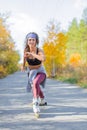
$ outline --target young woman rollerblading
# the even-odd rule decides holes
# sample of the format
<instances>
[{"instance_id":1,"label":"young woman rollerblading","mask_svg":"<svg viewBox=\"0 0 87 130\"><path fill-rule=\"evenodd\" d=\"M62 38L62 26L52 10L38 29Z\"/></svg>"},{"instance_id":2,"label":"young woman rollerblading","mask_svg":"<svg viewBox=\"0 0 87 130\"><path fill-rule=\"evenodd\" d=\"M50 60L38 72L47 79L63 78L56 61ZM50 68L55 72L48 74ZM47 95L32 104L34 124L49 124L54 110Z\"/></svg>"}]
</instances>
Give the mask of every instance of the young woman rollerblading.
<instances>
[{"instance_id":1,"label":"young woman rollerblading","mask_svg":"<svg viewBox=\"0 0 87 130\"><path fill-rule=\"evenodd\" d=\"M39 106L47 105L47 102L45 102L45 97L43 92L40 86L44 87L43 88L45 87L46 77L46 73L45 69L43 65L43 63L45 60L45 56L43 50L38 47L37 47L39 43L39 39L38 35L35 32L31 32L27 34L26 37L26 43L24 51L23 63L22 70L23 71L25 67L25 64L27 61L28 65L28 71L29 69L28 76L28 80L27 91L31 91L30 90L32 87L33 97L33 110L37 118L38 117L39 117L40 110Z\"/></svg>"}]
</instances>

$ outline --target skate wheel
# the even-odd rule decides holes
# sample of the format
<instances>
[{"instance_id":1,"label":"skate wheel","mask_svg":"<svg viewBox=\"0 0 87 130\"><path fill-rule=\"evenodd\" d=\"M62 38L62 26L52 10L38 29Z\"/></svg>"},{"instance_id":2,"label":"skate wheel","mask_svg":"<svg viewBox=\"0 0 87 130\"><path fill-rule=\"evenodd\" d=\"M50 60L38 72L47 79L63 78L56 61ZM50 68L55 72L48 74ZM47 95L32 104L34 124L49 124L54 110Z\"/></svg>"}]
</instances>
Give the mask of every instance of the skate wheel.
<instances>
[{"instance_id":1,"label":"skate wheel","mask_svg":"<svg viewBox=\"0 0 87 130\"><path fill-rule=\"evenodd\" d=\"M46 102L43 104L40 103L39 106L47 106L47 102Z\"/></svg>"},{"instance_id":2,"label":"skate wheel","mask_svg":"<svg viewBox=\"0 0 87 130\"><path fill-rule=\"evenodd\" d=\"M38 118L40 117L40 114L39 113L35 113L35 117Z\"/></svg>"}]
</instances>

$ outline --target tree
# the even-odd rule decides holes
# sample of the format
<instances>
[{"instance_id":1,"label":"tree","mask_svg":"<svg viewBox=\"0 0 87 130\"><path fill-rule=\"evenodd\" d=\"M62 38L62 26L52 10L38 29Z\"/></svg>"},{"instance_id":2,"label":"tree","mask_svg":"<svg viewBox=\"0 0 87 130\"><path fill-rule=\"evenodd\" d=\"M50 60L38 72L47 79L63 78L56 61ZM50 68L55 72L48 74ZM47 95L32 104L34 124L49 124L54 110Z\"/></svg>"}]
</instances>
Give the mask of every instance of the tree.
<instances>
[{"instance_id":1,"label":"tree","mask_svg":"<svg viewBox=\"0 0 87 130\"><path fill-rule=\"evenodd\" d=\"M65 64L65 55L67 36L66 36L61 32L57 33L54 31L56 26L55 27L52 23L52 27L51 25L49 32L48 30L48 36L44 41L43 47L46 57L46 62L44 64L47 71L48 75L53 76L55 76L57 68L60 67Z\"/></svg>"},{"instance_id":2,"label":"tree","mask_svg":"<svg viewBox=\"0 0 87 130\"><path fill-rule=\"evenodd\" d=\"M79 30L79 34L78 32L79 36L79 51L83 60L86 61L87 61L86 58L87 60L86 56L87 58L87 24L84 23L86 22L82 19L81 21L80 19Z\"/></svg>"},{"instance_id":3,"label":"tree","mask_svg":"<svg viewBox=\"0 0 87 130\"><path fill-rule=\"evenodd\" d=\"M87 9L86 7L83 11L82 18L87 25Z\"/></svg>"},{"instance_id":4,"label":"tree","mask_svg":"<svg viewBox=\"0 0 87 130\"><path fill-rule=\"evenodd\" d=\"M18 67L18 63L20 59L19 53L15 50L14 42L10 34L10 32L6 24L6 19L0 16L0 77L2 77L7 74L12 73L16 71L17 71Z\"/></svg>"},{"instance_id":5,"label":"tree","mask_svg":"<svg viewBox=\"0 0 87 130\"><path fill-rule=\"evenodd\" d=\"M79 33L78 35L79 29L79 23L78 25L77 21L75 17L72 21L70 26L69 27L67 34L68 39L67 44L67 48L66 53L67 51L67 60L69 60L71 54L76 53L78 52L79 44Z\"/></svg>"}]
</instances>

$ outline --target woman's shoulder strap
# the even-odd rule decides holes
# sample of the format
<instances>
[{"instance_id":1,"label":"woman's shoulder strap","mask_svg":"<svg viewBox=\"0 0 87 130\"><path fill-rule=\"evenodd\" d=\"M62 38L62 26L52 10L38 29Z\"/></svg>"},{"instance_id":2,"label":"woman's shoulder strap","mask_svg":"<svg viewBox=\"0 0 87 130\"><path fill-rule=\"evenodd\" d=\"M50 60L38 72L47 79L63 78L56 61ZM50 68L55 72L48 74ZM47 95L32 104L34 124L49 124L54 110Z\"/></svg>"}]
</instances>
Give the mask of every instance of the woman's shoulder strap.
<instances>
[{"instance_id":1,"label":"woman's shoulder strap","mask_svg":"<svg viewBox=\"0 0 87 130\"><path fill-rule=\"evenodd\" d=\"M39 50L38 46L37 49L37 55L39 51Z\"/></svg>"}]
</instances>

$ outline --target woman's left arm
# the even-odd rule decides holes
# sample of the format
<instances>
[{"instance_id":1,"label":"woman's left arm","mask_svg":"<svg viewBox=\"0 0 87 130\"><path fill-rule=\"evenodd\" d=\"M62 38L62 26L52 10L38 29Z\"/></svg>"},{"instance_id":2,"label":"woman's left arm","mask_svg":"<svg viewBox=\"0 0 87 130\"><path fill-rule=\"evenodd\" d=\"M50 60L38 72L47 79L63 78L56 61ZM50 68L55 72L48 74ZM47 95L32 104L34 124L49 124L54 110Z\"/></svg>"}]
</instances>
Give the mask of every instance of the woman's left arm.
<instances>
[{"instance_id":1,"label":"woman's left arm","mask_svg":"<svg viewBox=\"0 0 87 130\"><path fill-rule=\"evenodd\" d=\"M41 50L40 48L38 54L32 53L31 53L33 57L38 59L39 60L43 62L44 60L45 62L45 55L42 49Z\"/></svg>"}]
</instances>

